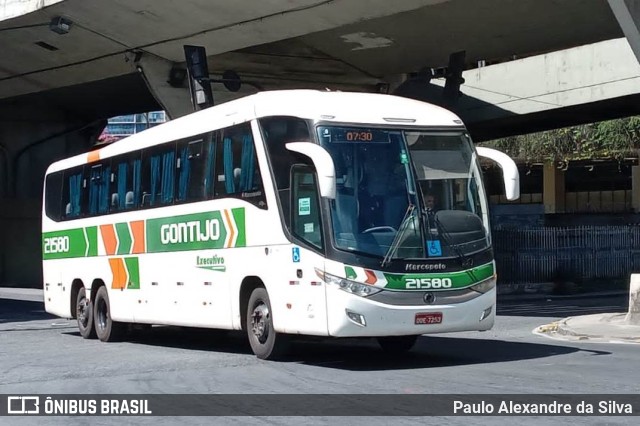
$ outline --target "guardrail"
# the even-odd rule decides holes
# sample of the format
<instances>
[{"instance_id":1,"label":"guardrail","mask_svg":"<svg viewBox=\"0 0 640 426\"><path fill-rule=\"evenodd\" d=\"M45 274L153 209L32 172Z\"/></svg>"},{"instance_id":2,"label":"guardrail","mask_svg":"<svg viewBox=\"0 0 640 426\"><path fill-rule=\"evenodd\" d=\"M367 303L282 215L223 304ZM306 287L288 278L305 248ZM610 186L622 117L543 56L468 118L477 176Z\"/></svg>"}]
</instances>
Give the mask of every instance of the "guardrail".
<instances>
[{"instance_id":1,"label":"guardrail","mask_svg":"<svg viewBox=\"0 0 640 426\"><path fill-rule=\"evenodd\" d=\"M627 279L631 273L640 272L640 226L630 225L628 226L602 226L556 227L521 229L496 229L492 232L499 282L504 284L561 281L585 281L595 279Z\"/></svg>"}]
</instances>

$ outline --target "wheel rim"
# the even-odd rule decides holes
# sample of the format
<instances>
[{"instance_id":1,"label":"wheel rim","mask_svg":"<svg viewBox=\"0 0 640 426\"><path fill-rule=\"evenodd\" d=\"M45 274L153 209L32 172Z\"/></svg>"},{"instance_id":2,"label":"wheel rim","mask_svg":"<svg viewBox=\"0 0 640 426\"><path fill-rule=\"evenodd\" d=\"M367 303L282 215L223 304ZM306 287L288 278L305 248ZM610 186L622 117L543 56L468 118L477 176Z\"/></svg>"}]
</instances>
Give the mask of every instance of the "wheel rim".
<instances>
[{"instance_id":1,"label":"wheel rim","mask_svg":"<svg viewBox=\"0 0 640 426\"><path fill-rule=\"evenodd\" d=\"M255 306L251 316L252 320L251 324L254 337L262 344L266 341L269 335L269 315L270 317L269 309L267 305L262 302Z\"/></svg>"},{"instance_id":2,"label":"wheel rim","mask_svg":"<svg viewBox=\"0 0 640 426\"><path fill-rule=\"evenodd\" d=\"M84 297L78 302L77 309L77 318L80 324L84 327L86 327L88 323L90 314L89 309L88 303L86 297Z\"/></svg>"},{"instance_id":3,"label":"wheel rim","mask_svg":"<svg viewBox=\"0 0 640 426\"><path fill-rule=\"evenodd\" d=\"M97 302L97 321L99 326L102 330L106 328L107 326L108 317L107 306L105 300L101 298Z\"/></svg>"}]
</instances>

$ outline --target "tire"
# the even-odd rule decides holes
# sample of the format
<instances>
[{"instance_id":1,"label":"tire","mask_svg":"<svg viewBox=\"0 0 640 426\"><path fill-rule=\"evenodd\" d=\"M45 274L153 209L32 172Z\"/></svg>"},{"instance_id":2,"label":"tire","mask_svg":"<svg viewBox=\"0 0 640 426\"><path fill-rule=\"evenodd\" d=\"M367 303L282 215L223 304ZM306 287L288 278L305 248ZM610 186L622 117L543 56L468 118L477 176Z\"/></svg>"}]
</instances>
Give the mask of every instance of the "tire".
<instances>
[{"instance_id":1,"label":"tire","mask_svg":"<svg viewBox=\"0 0 640 426\"><path fill-rule=\"evenodd\" d=\"M80 334L85 339L96 339L96 334L93 318L93 305L91 301L86 298L86 288L80 287L76 300L76 318Z\"/></svg>"},{"instance_id":2,"label":"tire","mask_svg":"<svg viewBox=\"0 0 640 426\"><path fill-rule=\"evenodd\" d=\"M93 302L94 321L94 325L97 336L102 342L111 342L116 341L121 338L126 324L116 322L111 319L110 309L110 305L107 290L105 286L101 286L98 290L95 298Z\"/></svg>"},{"instance_id":3,"label":"tire","mask_svg":"<svg viewBox=\"0 0 640 426\"><path fill-rule=\"evenodd\" d=\"M419 335L412 335L410 336L398 336L378 337L377 339L378 343L385 352L391 354L400 354L405 353L412 349L416 342Z\"/></svg>"},{"instance_id":4,"label":"tire","mask_svg":"<svg viewBox=\"0 0 640 426\"><path fill-rule=\"evenodd\" d=\"M289 345L288 336L276 332L273 328L272 310L267 292L265 288L257 288L252 291L248 304L246 319L246 330L249 342L253 352L259 359L275 359L285 354Z\"/></svg>"}]
</instances>

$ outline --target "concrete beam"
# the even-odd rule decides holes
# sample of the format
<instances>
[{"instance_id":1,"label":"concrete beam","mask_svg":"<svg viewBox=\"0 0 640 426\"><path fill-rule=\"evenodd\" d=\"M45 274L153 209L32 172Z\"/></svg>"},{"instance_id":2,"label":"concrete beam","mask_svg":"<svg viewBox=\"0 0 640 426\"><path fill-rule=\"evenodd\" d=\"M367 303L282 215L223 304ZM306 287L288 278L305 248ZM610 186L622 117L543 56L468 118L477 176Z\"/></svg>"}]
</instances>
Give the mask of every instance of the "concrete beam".
<instances>
[{"instance_id":1,"label":"concrete beam","mask_svg":"<svg viewBox=\"0 0 640 426\"><path fill-rule=\"evenodd\" d=\"M640 66L626 40L622 38L592 44L470 70L463 73L465 83L460 87L464 96L459 101L457 107L460 113L466 116L466 122L484 121L499 118L507 114L521 115L591 103L640 93ZM435 84L444 86L444 80L431 80Z\"/></svg>"},{"instance_id":2,"label":"concrete beam","mask_svg":"<svg viewBox=\"0 0 640 426\"><path fill-rule=\"evenodd\" d=\"M142 75L149 90L153 96L170 117L174 119L193 112L193 108L190 97L189 91L187 87L172 87L168 82L170 70L174 65L174 63L152 55L144 54L138 63L138 70Z\"/></svg>"},{"instance_id":3,"label":"concrete beam","mask_svg":"<svg viewBox=\"0 0 640 426\"><path fill-rule=\"evenodd\" d=\"M638 61L640 62L640 0L608 0L609 5L613 12L622 30Z\"/></svg>"},{"instance_id":4,"label":"concrete beam","mask_svg":"<svg viewBox=\"0 0 640 426\"><path fill-rule=\"evenodd\" d=\"M631 274L630 281L629 308L625 321L632 325L640 325L640 274Z\"/></svg>"},{"instance_id":5,"label":"concrete beam","mask_svg":"<svg viewBox=\"0 0 640 426\"><path fill-rule=\"evenodd\" d=\"M37 11L63 1L64 0L0 0L0 21L16 17Z\"/></svg>"}]
</instances>

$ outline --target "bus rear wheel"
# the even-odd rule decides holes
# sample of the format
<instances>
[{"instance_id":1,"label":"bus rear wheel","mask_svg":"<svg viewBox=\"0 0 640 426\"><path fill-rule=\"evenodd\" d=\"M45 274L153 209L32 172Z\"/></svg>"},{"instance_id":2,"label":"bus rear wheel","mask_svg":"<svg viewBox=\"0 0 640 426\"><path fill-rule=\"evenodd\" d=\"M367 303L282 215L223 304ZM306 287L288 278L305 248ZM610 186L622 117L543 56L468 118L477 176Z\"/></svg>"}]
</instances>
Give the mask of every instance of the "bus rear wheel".
<instances>
[{"instance_id":1,"label":"bus rear wheel","mask_svg":"<svg viewBox=\"0 0 640 426\"><path fill-rule=\"evenodd\" d=\"M412 335L410 336L398 336L378 337L377 339L378 343L385 352L391 354L398 354L405 353L412 349L416 342L419 335Z\"/></svg>"},{"instance_id":2,"label":"bus rear wheel","mask_svg":"<svg viewBox=\"0 0 640 426\"><path fill-rule=\"evenodd\" d=\"M106 287L102 286L98 289L93 305L94 309L94 324L97 337L104 342L110 342L118 340L121 336L123 332L125 324L113 321L111 317L110 306L108 295Z\"/></svg>"},{"instance_id":3,"label":"bus rear wheel","mask_svg":"<svg viewBox=\"0 0 640 426\"><path fill-rule=\"evenodd\" d=\"M287 336L276 332L273 327L272 311L268 295L266 289L260 287L253 290L249 299L246 320L246 329L250 345L255 355L261 359L274 359L283 355L288 348L288 341Z\"/></svg>"},{"instance_id":4,"label":"bus rear wheel","mask_svg":"<svg viewBox=\"0 0 640 426\"><path fill-rule=\"evenodd\" d=\"M76 300L76 317L79 330L82 337L86 339L92 339L96 338L96 332L94 327L93 314L93 307L91 301L86 296L86 291L84 287L81 287L78 292Z\"/></svg>"}]
</instances>

